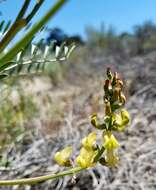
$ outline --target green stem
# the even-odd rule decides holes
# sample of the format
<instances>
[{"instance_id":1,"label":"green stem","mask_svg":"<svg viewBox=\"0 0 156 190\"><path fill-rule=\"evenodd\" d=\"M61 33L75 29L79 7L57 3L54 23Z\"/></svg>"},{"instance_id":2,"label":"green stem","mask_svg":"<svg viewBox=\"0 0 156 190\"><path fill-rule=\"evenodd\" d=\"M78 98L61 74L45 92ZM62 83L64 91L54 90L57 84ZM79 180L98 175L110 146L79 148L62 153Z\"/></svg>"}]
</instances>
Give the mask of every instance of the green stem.
<instances>
[{"instance_id":1,"label":"green stem","mask_svg":"<svg viewBox=\"0 0 156 190\"><path fill-rule=\"evenodd\" d=\"M0 180L0 186L18 185L31 184L35 184L40 182L44 182L44 181L56 179L62 177L69 175L75 174L80 172L81 171L85 169L80 167L76 167L71 169L70 169L66 171L60 172L55 174L51 174L37 177L29 178L18 179L12 180Z\"/></svg>"},{"instance_id":2,"label":"green stem","mask_svg":"<svg viewBox=\"0 0 156 190\"><path fill-rule=\"evenodd\" d=\"M8 52L0 57L0 72L8 66L7 62L11 61L14 57L21 49L22 48L30 42L35 34L45 25L48 21L62 6L68 0L58 0L54 6L37 22L30 30L27 34L24 35L22 39L17 42Z\"/></svg>"},{"instance_id":3,"label":"green stem","mask_svg":"<svg viewBox=\"0 0 156 190\"><path fill-rule=\"evenodd\" d=\"M14 23L4 37L0 43L0 53L4 51L5 48L16 35L21 29L25 27L27 23L26 24L26 20L22 19L18 21L15 22L17 23Z\"/></svg>"},{"instance_id":4,"label":"green stem","mask_svg":"<svg viewBox=\"0 0 156 190\"><path fill-rule=\"evenodd\" d=\"M23 5L16 18L15 22L23 18L23 17L26 12L31 1L32 0L25 0L24 4Z\"/></svg>"},{"instance_id":5,"label":"green stem","mask_svg":"<svg viewBox=\"0 0 156 190\"><path fill-rule=\"evenodd\" d=\"M16 35L26 24L26 20L25 23L24 25L24 22L21 26L21 24L24 20L23 17L29 5L31 0L25 0L25 1L15 20L15 21L9 29L5 35L0 42L0 53L3 52L3 51L9 43Z\"/></svg>"},{"instance_id":6,"label":"green stem","mask_svg":"<svg viewBox=\"0 0 156 190\"><path fill-rule=\"evenodd\" d=\"M36 4L31 12L26 18L27 23L29 23L34 16L41 6L43 4L44 0L41 0L37 3Z\"/></svg>"}]
</instances>

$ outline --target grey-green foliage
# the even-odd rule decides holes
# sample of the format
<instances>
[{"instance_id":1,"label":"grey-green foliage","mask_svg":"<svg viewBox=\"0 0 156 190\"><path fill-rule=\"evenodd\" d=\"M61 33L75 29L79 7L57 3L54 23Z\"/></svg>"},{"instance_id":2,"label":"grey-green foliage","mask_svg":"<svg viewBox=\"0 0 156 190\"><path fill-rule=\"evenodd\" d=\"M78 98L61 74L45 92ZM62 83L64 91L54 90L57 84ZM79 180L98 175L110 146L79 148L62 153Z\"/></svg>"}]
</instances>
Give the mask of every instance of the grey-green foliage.
<instances>
[{"instance_id":1,"label":"grey-green foliage","mask_svg":"<svg viewBox=\"0 0 156 190\"><path fill-rule=\"evenodd\" d=\"M30 42L24 47L21 50L17 55L12 61L8 62L8 67L1 71L0 72L0 79L13 75L16 76L23 74L25 74L43 72L46 67L46 65L53 64L54 62L58 62L65 61L70 55L75 48L76 47L74 43L71 44L67 46L65 42L63 42L60 46L56 46L54 52L55 41L51 42L51 44L49 45L44 45L43 40L42 38L38 43L33 44L32 41ZM3 20L0 23L0 28L1 38L3 38L3 37L8 30L11 24L10 20L6 22L7 21ZM25 30L27 31L30 27L28 23ZM44 31L44 27L43 26L40 31ZM1 53L2 54L6 52Z\"/></svg>"},{"instance_id":2,"label":"grey-green foliage","mask_svg":"<svg viewBox=\"0 0 156 190\"><path fill-rule=\"evenodd\" d=\"M31 44L31 43L25 48L17 54L16 58L13 60L11 66L9 66L6 68L1 72L0 73L0 77L3 78L9 76L16 75L25 75L31 73L43 72L45 69L47 65L51 64L51 65L55 62L61 62L66 60L70 55L75 48L76 47L75 44L71 44L70 46L66 46L66 44L64 43L59 47L60 46L56 46L54 51L55 42L53 42L49 45L44 45L43 47L39 46L41 45L41 42L40 42L36 44Z\"/></svg>"},{"instance_id":3,"label":"grey-green foliage","mask_svg":"<svg viewBox=\"0 0 156 190\"><path fill-rule=\"evenodd\" d=\"M41 66L43 62L53 62L54 60L47 60L46 57L45 53L47 50L47 48L45 49L43 58L37 59L36 58L37 53L34 53L34 52L38 52L38 50L34 51L31 57L29 63L28 60L23 59L24 55L29 43L31 43L36 34L42 29L49 20L49 19L53 17L57 12L67 1L68 0L57 0L55 4L54 5L50 7L49 11L48 11L27 31L25 33L21 38L22 39L17 40L15 44L10 48L8 50L6 49L11 42L23 28L27 28L30 23L30 22L40 8L41 6L44 2L44 0L34 1L36 2L33 7L30 11L28 9L31 2L31 0L25 0L15 19L13 23L10 27L8 25L8 29L5 34L0 41L0 72L1 78L8 76L15 71L15 67L17 72L18 73L20 73L24 66L32 63L36 63L37 66L33 69L38 71L40 67L44 67L45 66ZM60 50L58 54L58 56L55 56L55 61L57 60L61 60L60 53L62 56L62 52L60 47ZM68 57L68 55L70 51L67 50L67 54L65 51L64 57ZM1 26L2 30L4 27L4 23L2 20ZM29 73L30 68L25 70ZM8 73L6 72L9 71Z\"/></svg>"}]
</instances>

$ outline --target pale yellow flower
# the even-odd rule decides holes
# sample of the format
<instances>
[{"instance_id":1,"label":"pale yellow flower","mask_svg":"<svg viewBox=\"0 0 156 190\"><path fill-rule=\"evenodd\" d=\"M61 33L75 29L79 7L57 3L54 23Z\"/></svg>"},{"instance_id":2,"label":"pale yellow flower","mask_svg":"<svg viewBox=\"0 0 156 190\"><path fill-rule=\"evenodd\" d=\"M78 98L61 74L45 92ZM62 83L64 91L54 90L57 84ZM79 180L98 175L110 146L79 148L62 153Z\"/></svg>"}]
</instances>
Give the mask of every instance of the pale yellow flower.
<instances>
[{"instance_id":1,"label":"pale yellow flower","mask_svg":"<svg viewBox=\"0 0 156 190\"><path fill-rule=\"evenodd\" d=\"M85 149L83 146L80 151L80 154L76 159L77 164L83 168L86 168L94 166L94 158L96 154L96 151L92 150Z\"/></svg>"},{"instance_id":2,"label":"pale yellow flower","mask_svg":"<svg viewBox=\"0 0 156 190\"><path fill-rule=\"evenodd\" d=\"M93 147L95 145L96 139L96 133L93 132L91 133L86 137L82 140L82 147L80 151L80 153L78 157L76 159L77 164L81 167L84 168L92 167L94 164L94 159L97 153L96 149L95 151Z\"/></svg>"},{"instance_id":3,"label":"pale yellow flower","mask_svg":"<svg viewBox=\"0 0 156 190\"><path fill-rule=\"evenodd\" d=\"M90 133L87 137L86 136L83 140L82 138L82 143L83 147L85 147L87 149L92 149L96 141L96 139L97 137L95 132Z\"/></svg>"},{"instance_id":4,"label":"pale yellow flower","mask_svg":"<svg viewBox=\"0 0 156 190\"><path fill-rule=\"evenodd\" d=\"M118 163L119 159L115 154L113 149L109 149L111 150L106 150L106 153L105 158L106 164L105 165L109 167L115 167Z\"/></svg>"},{"instance_id":5,"label":"pale yellow flower","mask_svg":"<svg viewBox=\"0 0 156 190\"><path fill-rule=\"evenodd\" d=\"M122 121L122 125L127 125L129 123L130 119L130 117L128 111L124 109L122 109L121 112Z\"/></svg>"},{"instance_id":6,"label":"pale yellow flower","mask_svg":"<svg viewBox=\"0 0 156 190\"><path fill-rule=\"evenodd\" d=\"M116 128L116 130L121 131L123 131L124 130L126 125L129 123L130 119L129 113L124 109L122 109L120 113L121 114L112 114L112 120L114 121L114 125Z\"/></svg>"},{"instance_id":7,"label":"pale yellow flower","mask_svg":"<svg viewBox=\"0 0 156 190\"><path fill-rule=\"evenodd\" d=\"M104 145L105 149L110 150L115 149L119 147L119 144L117 140L111 132L106 132L106 134L104 136Z\"/></svg>"},{"instance_id":8,"label":"pale yellow flower","mask_svg":"<svg viewBox=\"0 0 156 190\"><path fill-rule=\"evenodd\" d=\"M67 147L62 150L58 152L57 151L54 157L55 160L59 165L64 166L70 166L71 164L69 158L73 150L72 147L68 146L70 147Z\"/></svg>"}]
</instances>

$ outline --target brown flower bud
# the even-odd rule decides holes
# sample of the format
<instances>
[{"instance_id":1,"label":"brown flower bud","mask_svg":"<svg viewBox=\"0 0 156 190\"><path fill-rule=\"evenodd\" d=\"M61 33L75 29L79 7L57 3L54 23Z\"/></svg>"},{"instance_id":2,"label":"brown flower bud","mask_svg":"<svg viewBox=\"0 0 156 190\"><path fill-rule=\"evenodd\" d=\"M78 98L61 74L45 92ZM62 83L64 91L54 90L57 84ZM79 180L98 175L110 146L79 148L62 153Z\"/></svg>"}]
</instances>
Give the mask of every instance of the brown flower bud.
<instances>
[{"instance_id":1,"label":"brown flower bud","mask_svg":"<svg viewBox=\"0 0 156 190\"><path fill-rule=\"evenodd\" d=\"M109 68L107 68L107 71L106 71L108 79L111 80L112 80L113 76L111 72L111 69Z\"/></svg>"},{"instance_id":2,"label":"brown flower bud","mask_svg":"<svg viewBox=\"0 0 156 190\"><path fill-rule=\"evenodd\" d=\"M115 88L113 94L113 101L119 101L120 92L121 90L119 88Z\"/></svg>"},{"instance_id":3,"label":"brown flower bud","mask_svg":"<svg viewBox=\"0 0 156 190\"><path fill-rule=\"evenodd\" d=\"M104 104L105 102L105 115L106 115L110 116L111 114L111 109L110 102L107 100L105 100Z\"/></svg>"},{"instance_id":4,"label":"brown flower bud","mask_svg":"<svg viewBox=\"0 0 156 190\"><path fill-rule=\"evenodd\" d=\"M116 82L117 82L118 76L117 72L115 72L112 80L112 86L115 86Z\"/></svg>"},{"instance_id":5,"label":"brown flower bud","mask_svg":"<svg viewBox=\"0 0 156 190\"><path fill-rule=\"evenodd\" d=\"M119 95L120 101L122 104L123 106L126 102L126 98L124 94L122 93L120 93L120 97Z\"/></svg>"},{"instance_id":6,"label":"brown flower bud","mask_svg":"<svg viewBox=\"0 0 156 190\"><path fill-rule=\"evenodd\" d=\"M108 79L106 81L105 79L104 90L106 92L109 90L110 82Z\"/></svg>"},{"instance_id":7,"label":"brown flower bud","mask_svg":"<svg viewBox=\"0 0 156 190\"><path fill-rule=\"evenodd\" d=\"M116 85L122 89L123 85L123 81L122 80L118 78L116 81Z\"/></svg>"}]
</instances>

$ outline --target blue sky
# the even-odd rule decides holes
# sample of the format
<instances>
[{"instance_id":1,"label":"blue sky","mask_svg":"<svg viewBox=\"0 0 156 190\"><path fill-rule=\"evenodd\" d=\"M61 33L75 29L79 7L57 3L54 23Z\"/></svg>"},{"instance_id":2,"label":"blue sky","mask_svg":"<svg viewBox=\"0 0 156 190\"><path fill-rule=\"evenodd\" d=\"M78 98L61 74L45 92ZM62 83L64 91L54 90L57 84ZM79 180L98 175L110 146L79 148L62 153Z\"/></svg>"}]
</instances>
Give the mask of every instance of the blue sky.
<instances>
[{"instance_id":1,"label":"blue sky","mask_svg":"<svg viewBox=\"0 0 156 190\"><path fill-rule=\"evenodd\" d=\"M132 27L137 24L141 24L143 22L147 20L151 20L156 23L156 0L70 0L63 8L48 24L49 27L54 27L56 26L62 28L66 33L71 35L74 34L80 34L84 36L85 33L84 30L87 25L93 26L99 28L102 22L107 26L111 25L115 27L117 32L128 31L132 31ZM0 4L0 10L3 14L0 19L6 18L5 19L15 18L17 12L22 4L22 0L6 0L6 2ZM44 12L57 0L45 0L45 2L33 21L34 22L44 14ZM34 2L37 0L31 0Z\"/></svg>"}]
</instances>

